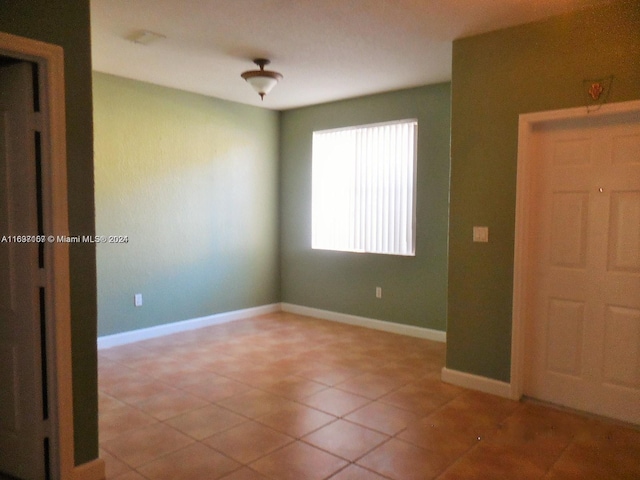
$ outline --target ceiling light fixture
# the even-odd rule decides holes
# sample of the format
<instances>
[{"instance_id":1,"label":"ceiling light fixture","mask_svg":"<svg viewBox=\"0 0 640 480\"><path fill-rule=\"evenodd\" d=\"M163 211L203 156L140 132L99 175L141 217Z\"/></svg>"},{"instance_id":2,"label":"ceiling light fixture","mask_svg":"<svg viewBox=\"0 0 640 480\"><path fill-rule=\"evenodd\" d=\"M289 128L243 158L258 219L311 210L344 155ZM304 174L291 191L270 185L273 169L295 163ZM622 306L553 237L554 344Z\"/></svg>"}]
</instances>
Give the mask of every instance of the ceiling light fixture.
<instances>
[{"instance_id":1,"label":"ceiling light fixture","mask_svg":"<svg viewBox=\"0 0 640 480\"><path fill-rule=\"evenodd\" d=\"M265 95L271 91L272 89L283 76L279 73L274 71L264 70L264 67L271 62L267 59L260 58L253 60L255 64L259 66L261 70L252 70L241 73L241 77L249 83L260 96L263 101Z\"/></svg>"}]
</instances>

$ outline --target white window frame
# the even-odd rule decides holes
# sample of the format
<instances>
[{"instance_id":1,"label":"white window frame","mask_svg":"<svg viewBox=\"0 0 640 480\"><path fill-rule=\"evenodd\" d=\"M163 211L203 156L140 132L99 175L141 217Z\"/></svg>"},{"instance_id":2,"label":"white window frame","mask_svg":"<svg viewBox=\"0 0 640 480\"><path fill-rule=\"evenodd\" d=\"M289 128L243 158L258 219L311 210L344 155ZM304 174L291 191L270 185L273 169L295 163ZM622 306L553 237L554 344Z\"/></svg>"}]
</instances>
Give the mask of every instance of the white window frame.
<instances>
[{"instance_id":1,"label":"white window frame","mask_svg":"<svg viewBox=\"0 0 640 480\"><path fill-rule=\"evenodd\" d=\"M408 256L415 256L417 144L418 132L418 119L405 119L394 121L323 130L313 132L312 163L312 249Z\"/></svg>"}]
</instances>

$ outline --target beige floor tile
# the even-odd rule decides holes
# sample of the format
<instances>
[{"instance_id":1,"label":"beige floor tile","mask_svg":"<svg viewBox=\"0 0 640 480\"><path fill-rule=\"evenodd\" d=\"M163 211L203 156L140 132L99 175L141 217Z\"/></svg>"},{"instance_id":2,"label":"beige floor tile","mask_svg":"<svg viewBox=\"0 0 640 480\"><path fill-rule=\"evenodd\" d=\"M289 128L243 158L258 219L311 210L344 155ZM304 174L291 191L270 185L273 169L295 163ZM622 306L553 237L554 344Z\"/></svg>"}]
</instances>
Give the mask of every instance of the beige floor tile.
<instances>
[{"instance_id":1,"label":"beige floor tile","mask_svg":"<svg viewBox=\"0 0 640 480\"><path fill-rule=\"evenodd\" d=\"M431 370L426 362L422 361L415 365L407 364L402 361L403 353L392 350L390 351L395 353L392 357L386 352L382 353L382 355L387 355L390 359L395 358L399 358L398 362L391 361L375 371L376 374L400 380L404 383L408 383L412 381L420 378ZM440 372L441 367L439 367L437 372Z\"/></svg>"},{"instance_id":2,"label":"beige floor tile","mask_svg":"<svg viewBox=\"0 0 640 480\"><path fill-rule=\"evenodd\" d=\"M180 389L193 395L204 399L210 402L216 402L248 391L252 389L250 386L210 372L206 372L206 374L199 377L191 377L188 382L177 385Z\"/></svg>"},{"instance_id":3,"label":"beige floor tile","mask_svg":"<svg viewBox=\"0 0 640 480\"><path fill-rule=\"evenodd\" d=\"M498 480L515 478L526 480L540 479L544 475L545 470L528 459L506 448L500 448L489 446L485 448L475 448L461 458L443 473L437 480Z\"/></svg>"},{"instance_id":4,"label":"beige floor tile","mask_svg":"<svg viewBox=\"0 0 640 480\"><path fill-rule=\"evenodd\" d=\"M207 438L204 442L216 450L243 464L247 464L276 450L294 441L293 438L255 421L247 421L247 422Z\"/></svg>"},{"instance_id":5,"label":"beige floor tile","mask_svg":"<svg viewBox=\"0 0 640 480\"><path fill-rule=\"evenodd\" d=\"M254 388L260 389L264 389L269 386L282 380L285 375L280 372L272 372L265 368L258 368L250 370L245 370L233 372L228 372L226 375L233 380L246 384ZM265 360L263 359L254 363L258 364L263 363Z\"/></svg>"},{"instance_id":6,"label":"beige floor tile","mask_svg":"<svg viewBox=\"0 0 640 480\"><path fill-rule=\"evenodd\" d=\"M640 429L605 423L593 420L586 420L584 426L550 470L545 478L551 479L578 478L606 478L615 480L630 479L640 479Z\"/></svg>"},{"instance_id":7,"label":"beige floor tile","mask_svg":"<svg viewBox=\"0 0 640 480\"><path fill-rule=\"evenodd\" d=\"M333 386L346 380L362 373L358 370L351 368L334 366L316 361L299 370L298 375L308 378L315 381L329 386ZM315 360L317 360L316 356L314 355Z\"/></svg>"},{"instance_id":8,"label":"beige floor tile","mask_svg":"<svg viewBox=\"0 0 640 480\"><path fill-rule=\"evenodd\" d=\"M148 480L148 479L137 472L133 470L130 471L113 478L113 480ZM111 480L108 476L106 480Z\"/></svg>"},{"instance_id":9,"label":"beige floor tile","mask_svg":"<svg viewBox=\"0 0 640 480\"><path fill-rule=\"evenodd\" d=\"M101 443L102 448L131 467L135 468L174 451L193 443L193 439L162 423L158 423L136 429Z\"/></svg>"},{"instance_id":10,"label":"beige floor tile","mask_svg":"<svg viewBox=\"0 0 640 480\"><path fill-rule=\"evenodd\" d=\"M343 420L338 420L303 437L303 441L337 456L344 458L350 461L354 461L384 442L389 439L389 436Z\"/></svg>"},{"instance_id":11,"label":"beige floor tile","mask_svg":"<svg viewBox=\"0 0 640 480\"><path fill-rule=\"evenodd\" d=\"M245 417L215 405L208 405L169 419L166 423L172 427L198 440L201 440L217 433L231 428L247 421Z\"/></svg>"},{"instance_id":12,"label":"beige floor tile","mask_svg":"<svg viewBox=\"0 0 640 480\"><path fill-rule=\"evenodd\" d=\"M226 474L240 468L241 465L225 456L200 443L196 443L169 454L138 468L139 472L150 480L214 480L220 478Z\"/></svg>"},{"instance_id":13,"label":"beige floor tile","mask_svg":"<svg viewBox=\"0 0 640 480\"><path fill-rule=\"evenodd\" d=\"M115 362L110 362L108 365L99 367L98 374L99 386L100 390L106 391L111 390L117 387L120 382L130 382L134 381L138 383L153 382L153 378L128 367L128 366Z\"/></svg>"},{"instance_id":14,"label":"beige floor tile","mask_svg":"<svg viewBox=\"0 0 640 480\"><path fill-rule=\"evenodd\" d=\"M282 409L292 404L293 402L282 397L257 389L253 389L244 393L231 397L225 399L217 403L222 406L231 410L237 413L253 419L263 416L274 411Z\"/></svg>"},{"instance_id":15,"label":"beige floor tile","mask_svg":"<svg viewBox=\"0 0 640 480\"><path fill-rule=\"evenodd\" d=\"M471 430L463 426L453 425L445 425L430 421L429 417L409 426L407 428L396 437L399 439L417 446L434 453L447 460L447 462L452 463L474 446L482 439L487 431L483 431L482 435L472 429Z\"/></svg>"},{"instance_id":16,"label":"beige floor tile","mask_svg":"<svg viewBox=\"0 0 640 480\"><path fill-rule=\"evenodd\" d=\"M463 411L471 412L480 415L486 415L495 420L500 420L513 413L522 406L521 402L516 401L490 394L472 390L468 390L450 402L449 405Z\"/></svg>"},{"instance_id":17,"label":"beige floor tile","mask_svg":"<svg viewBox=\"0 0 640 480\"><path fill-rule=\"evenodd\" d=\"M159 420L165 420L187 412L194 409L208 405L208 401L180 390L174 389L172 390L165 390L151 397L139 402L135 403L135 407Z\"/></svg>"},{"instance_id":18,"label":"beige floor tile","mask_svg":"<svg viewBox=\"0 0 640 480\"><path fill-rule=\"evenodd\" d=\"M105 471L106 479L110 480L118 476L131 471L131 468L126 464L107 452L100 448L99 453L99 458L103 460L105 464Z\"/></svg>"},{"instance_id":19,"label":"beige floor tile","mask_svg":"<svg viewBox=\"0 0 640 480\"><path fill-rule=\"evenodd\" d=\"M291 375L293 376L287 376L276 382L266 387L265 390L271 393L282 396L291 400L295 400L300 401L327 388L327 386L321 383L315 382L307 378Z\"/></svg>"},{"instance_id":20,"label":"beige floor tile","mask_svg":"<svg viewBox=\"0 0 640 480\"><path fill-rule=\"evenodd\" d=\"M366 373L355 377L353 377L335 386L336 388L374 400L399 388L405 384L406 380L389 376L385 376L374 373Z\"/></svg>"},{"instance_id":21,"label":"beige floor tile","mask_svg":"<svg viewBox=\"0 0 640 480\"><path fill-rule=\"evenodd\" d=\"M99 412L103 413L126 405L125 403L120 401L113 397L101 391L98 392L99 398L98 396L99 404Z\"/></svg>"},{"instance_id":22,"label":"beige floor tile","mask_svg":"<svg viewBox=\"0 0 640 480\"><path fill-rule=\"evenodd\" d=\"M257 418L257 421L294 438L299 438L315 430L336 420L336 417L304 405L294 403L286 407L261 417Z\"/></svg>"},{"instance_id":23,"label":"beige floor tile","mask_svg":"<svg viewBox=\"0 0 640 480\"><path fill-rule=\"evenodd\" d=\"M406 410L387 404L378 401L370 403L344 417L347 420L389 435L394 435L405 429L409 425L418 421L419 417L415 414Z\"/></svg>"},{"instance_id":24,"label":"beige floor tile","mask_svg":"<svg viewBox=\"0 0 640 480\"><path fill-rule=\"evenodd\" d=\"M126 378L122 379L117 382L101 387L101 390L116 399L125 403L132 404L153 398L153 397L166 391L171 391L172 387L151 377L138 375L131 375Z\"/></svg>"},{"instance_id":25,"label":"beige floor tile","mask_svg":"<svg viewBox=\"0 0 640 480\"><path fill-rule=\"evenodd\" d=\"M445 357L445 344L286 313L274 313L99 351L100 446L109 477L121 480L200 478L235 480L404 480L437 478L441 480L528 478L556 480L579 478L640 479L640 430L526 401L518 402L459 388L439 381Z\"/></svg>"},{"instance_id":26,"label":"beige floor tile","mask_svg":"<svg viewBox=\"0 0 640 480\"><path fill-rule=\"evenodd\" d=\"M268 478L251 469L247 467L242 467L244 468L239 469L228 475L222 477L222 480L269 480Z\"/></svg>"},{"instance_id":27,"label":"beige floor tile","mask_svg":"<svg viewBox=\"0 0 640 480\"><path fill-rule=\"evenodd\" d=\"M151 351L141 346L142 342L138 343L139 344L133 343L100 350L100 357L111 361L125 364L138 359L146 359L152 355Z\"/></svg>"},{"instance_id":28,"label":"beige floor tile","mask_svg":"<svg viewBox=\"0 0 640 480\"><path fill-rule=\"evenodd\" d=\"M448 464L445 459L420 448L396 439L391 439L357 461L357 464L391 479L398 480L426 480L433 479L446 468Z\"/></svg>"},{"instance_id":29,"label":"beige floor tile","mask_svg":"<svg viewBox=\"0 0 640 480\"><path fill-rule=\"evenodd\" d=\"M354 464L347 467L331 477L330 476L330 480L387 480L386 477L383 477L371 471Z\"/></svg>"},{"instance_id":30,"label":"beige floor tile","mask_svg":"<svg viewBox=\"0 0 640 480\"><path fill-rule=\"evenodd\" d=\"M422 379L408 384L382 397L380 401L412 412L419 416L426 416L458 396L463 394L466 390L442 382L438 379L432 379L422 378Z\"/></svg>"},{"instance_id":31,"label":"beige floor tile","mask_svg":"<svg viewBox=\"0 0 640 480\"><path fill-rule=\"evenodd\" d=\"M347 465L346 461L302 442L295 442L251 464L250 467L270 478L281 480L323 480Z\"/></svg>"},{"instance_id":32,"label":"beige floor tile","mask_svg":"<svg viewBox=\"0 0 640 480\"><path fill-rule=\"evenodd\" d=\"M128 431L159 422L158 420L134 407L124 404L103 412L99 412L99 433L100 443L118 436Z\"/></svg>"},{"instance_id":33,"label":"beige floor tile","mask_svg":"<svg viewBox=\"0 0 640 480\"><path fill-rule=\"evenodd\" d=\"M312 407L338 417L341 417L371 402L370 399L335 388L328 388L310 396L304 398L301 402Z\"/></svg>"},{"instance_id":34,"label":"beige floor tile","mask_svg":"<svg viewBox=\"0 0 640 480\"><path fill-rule=\"evenodd\" d=\"M446 404L430 415L417 422L408 425L407 429L399 434L398 438L428 450L440 453L453 461L475 445L478 441L495 432L500 428L501 422L520 407L520 403L477 392L468 392Z\"/></svg>"}]
</instances>

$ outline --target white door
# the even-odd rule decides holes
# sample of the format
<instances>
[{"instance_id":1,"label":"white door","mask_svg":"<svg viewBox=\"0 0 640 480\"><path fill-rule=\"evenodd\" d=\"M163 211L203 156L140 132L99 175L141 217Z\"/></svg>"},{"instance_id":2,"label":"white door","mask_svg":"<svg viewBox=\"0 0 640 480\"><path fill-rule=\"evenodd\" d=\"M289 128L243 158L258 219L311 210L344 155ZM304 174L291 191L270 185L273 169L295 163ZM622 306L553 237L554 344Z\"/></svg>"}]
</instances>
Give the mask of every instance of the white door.
<instances>
[{"instance_id":1,"label":"white door","mask_svg":"<svg viewBox=\"0 0 640 480\"><path fill-rule=\"evenodd\" d=\"M533 137L532 196L529 261L530 310L525 326L525 371L524 394L550 402L634 423L640 424L640 110L601 117L550 121L538 125Z\"/></svg>"},{"instance_id":2,"label":"white door","mask_svg":"<svg viewBox=\"0 0 640 480\"><path fill-rule=\"evenodd\" d=\"M22 236L38 234L37 172L34 121L33 77L31 63L22 62L0 66L0 471L25 480L45 479L45 443L43 427L47 414L43 401L43 367L41 356L41 323L44 329L44 320L41 316L43 293L39 279L39 247L37 243L21 242Z\"/></svg>"}]
</instances>

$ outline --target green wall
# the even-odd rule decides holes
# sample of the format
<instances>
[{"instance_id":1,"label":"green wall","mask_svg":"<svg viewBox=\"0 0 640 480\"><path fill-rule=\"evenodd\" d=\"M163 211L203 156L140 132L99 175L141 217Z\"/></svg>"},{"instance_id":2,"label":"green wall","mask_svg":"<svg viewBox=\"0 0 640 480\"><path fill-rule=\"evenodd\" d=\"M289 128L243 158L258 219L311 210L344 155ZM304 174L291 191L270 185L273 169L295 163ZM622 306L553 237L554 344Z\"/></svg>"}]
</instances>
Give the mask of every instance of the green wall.
<instances>
[{"instance_id":1,"label":"green wall","mask_svg":"<svg viewBox=\"0 0 640 480\"><path fill-rule=\"evenodd\" d=\"M278 113L194 94L94 72L94 97L96 229L98 235L126 235L129 243L97 245L99 336L279 302L278 211ZM134 307L134 293L143 293L143 306Z\"/></svg>"},{"instance_id":2,"label":"green wall","mask_svg":"<svg viewBox=\"0 0 640 480\"><path fill-rule=\"evenodd\" d=\"M341 101L283 112L281 124L281 253L282 302L438 330L446 329L447 240L449 165L450 84L429 86ZM312 131L401 119L417 118L419 123L418 142L416 257L409 257L311 250L311 161ZM375 286L383 287L383 299L375 298Z\"/></svg>"},{"instance_id":3,"label":"green wall","mask_svg":"<svg viewBox=\"0 0 640 480\"><path fill-rule=\"evenodd\" d=\"M585 105L586 93L582 80L614 76L608 99L610 103L640 98L640 3L634 0L553 18L549 20L458 40L453 43L451 204L450 211L447 352L447 367L507 382L510 378L512 304L518 114ZM472 228L475 224L490 226L489 244L472 244Z\"/></svg>"},{"instance_id":4,"label":"green wall","mask_svg":"<svg viewBox=\"0 0 640 480\"><path fill-rule=\"evenodd\" d=\"M79 0L72 2L64 0L0 0L0 31L63 46L65 58L66 110L69 220L70 232L74 235L94 235L94 225L92 110L89 7L89 0ZM85 463L98 457L96 331L96 287L95 248L90 244L72 244L70 248L72 355L74 407L75 457L76 464Z\"/></svg>"}]
</instances>

